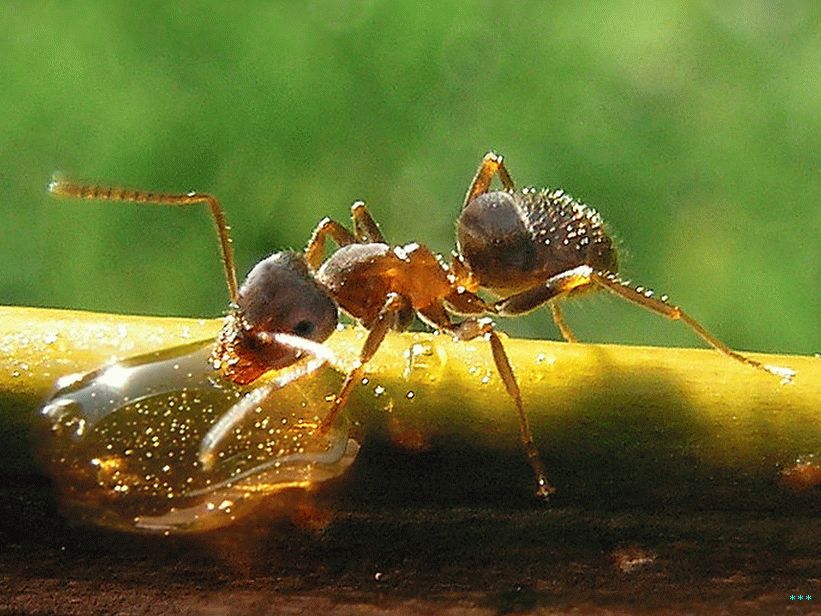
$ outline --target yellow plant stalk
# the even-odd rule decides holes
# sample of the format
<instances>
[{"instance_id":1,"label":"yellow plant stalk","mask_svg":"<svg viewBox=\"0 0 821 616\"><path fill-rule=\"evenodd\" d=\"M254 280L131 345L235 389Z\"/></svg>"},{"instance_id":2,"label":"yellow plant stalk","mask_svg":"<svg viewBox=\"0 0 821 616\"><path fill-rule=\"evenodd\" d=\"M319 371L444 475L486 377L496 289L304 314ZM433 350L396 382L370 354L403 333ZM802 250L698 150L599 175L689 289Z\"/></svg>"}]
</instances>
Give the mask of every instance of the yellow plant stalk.
<instances>
[{"instance_id":1,"label":"yellow plant stalk","mask_svg":"<svg viewBox=\"0 0 821 616\"><path fill-rule=\"evenodd\" d=\"M768 506L797 499L814 506L821 502L817 485L821 458L821 360L809 357L752 355L764 363L792 368L798 374L789 385L710 350L579 344L505 338L504 343L517 376L534 434L555 485L581 499L615 493L629 501L631 491L643 500L700 498L747 507ZM526 487L528 478L513 405L496 373L487 342L454 342L447 336L422 333L391 334L368 367L367 381L358 387L346 412L366 431L404 447L420 449L447 444L480 452L491 465L496 457L523 462L517 482ZM20 448L35 412L58 377L69 373L89 371L113 360L216 336L221 320L162 318L3 306L0 315L0 440L8 452ZM344 365L354 361L366 332L349 327L333 335L328 343ZM17 466L25 469L28 462L20 457ZM14 460L4 470L15 472Z\"/></svg>"}]
</instances>

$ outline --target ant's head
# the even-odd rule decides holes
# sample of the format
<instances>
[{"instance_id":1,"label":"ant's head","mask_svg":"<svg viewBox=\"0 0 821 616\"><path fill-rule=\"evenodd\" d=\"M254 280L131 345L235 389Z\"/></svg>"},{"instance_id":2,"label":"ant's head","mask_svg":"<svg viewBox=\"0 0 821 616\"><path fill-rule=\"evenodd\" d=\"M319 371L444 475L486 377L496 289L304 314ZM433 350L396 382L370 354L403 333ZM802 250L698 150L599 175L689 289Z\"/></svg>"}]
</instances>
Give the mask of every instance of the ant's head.
<instances>
[{"instance_id":1,"label":"ant's head","mask_svg":"<svg viewBox=\"0 0 821 616\"><path fill-rule=\"evenodd\" d=\"M326 289L316 282L301 253L279 252L267 257L254 267L240 287L236 304L220 336L214 355L227 377L241 384L249 383L265 372L289 366L303 356L304 350L277 340L276 334L287 334L315 342L321 342L328 338L335 329L338 322L338 307Z\"/></svg>"}]
</instances>

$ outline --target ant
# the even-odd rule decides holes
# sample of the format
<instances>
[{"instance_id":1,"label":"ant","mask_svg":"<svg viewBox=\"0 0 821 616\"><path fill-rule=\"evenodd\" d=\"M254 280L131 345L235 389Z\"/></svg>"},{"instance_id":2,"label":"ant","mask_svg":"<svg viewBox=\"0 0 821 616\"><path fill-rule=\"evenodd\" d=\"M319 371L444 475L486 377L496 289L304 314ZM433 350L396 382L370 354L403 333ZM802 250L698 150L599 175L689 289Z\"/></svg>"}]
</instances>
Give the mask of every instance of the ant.
<instances>
[{"instance_id":1,"label":"ant","mask_svg":"<svg viewBox=\"0 0 821 616\"><path fill-rule=\"evenodd\" d=\"M450 264L421 244L389 245L362 201L351 206L352 231L327 217L317 223L304 252L275 252L253 267L241 286L237 282L229 228L217 198L205 193L168 194L85 185L54 179L48 189L54 195L84 199L183 206L207 204L216 224L231 306L211 356L213 367L238 385L250 384L267 372L293 366L310 355L311 361L256 389L215 422L200 444L199 460L208 470L218 445L236 425L275 390L333 359L323 343L337 327L340 309L357 320L369 331L356 363L346 375L327 415L315 427L320 434L329 431L389 330L406 330L416 316L437 331L447 332L459 340L488 339L497 370L517 412L522 443L536 478L538 495L546 497L555 491L547 476L528 423L518 383L501 340L487 315L510 316L525 314L547 303L565 340L576 340L563 318L557 299L599 286L668 318L682 320L711 346L735 360L789 380L793 373L787 369L764 365L731 350L680 309L640 287L632 288L618 278L616 252L598 213L559 190L516 189L500 155L490 152L484 157L466 195L457 224L457 249ZM482 289L501 299L489 303L477 293ZM502 191L488 190L496 174L502 182ZM338 248L325 258L327 240L336 242Z\"/></svg>"},{"instance_id":2,"label":"ant","mask_svg":"<svg viewBox=\"0 0 821 616\"><path fill-rule=\"evenodd\" d=\"M320 435L330 430L354 387L362 379L366 366L390 330L407 330L415 316L439 331L445 331L462 341L484 336L489 340L495 365L516 408L522 441L536 477L538 494L546 497L554 490L547 477L525 414L519 387L502 343L490 320L481 317L496 310L473 292L468 290L440 258L423 245L390 246L361 200L351 205L352 232L328 217L318 222L303 253L290 251L276 252L255 265L241 285L237 284L233 251L227 223L218 199L205 193L170 194L75 183L55 177L47 188L52 195L79 199L181 206L208 205L216 226L231 303L230 309L211 356L212 364L224 377L242 386L253 382L267 372L290 367L306 356L314 356L310 362L254 390L215 422L201 443L199 459L205 469L212 467L216 447L239 422L261 404L270 393L332 359L322 343L337 329L339 308L357 320L369 331L354 368L347 375L327 414L316 427ZM339 247L324 260L327 239L333 240ZM453 314L465 317L457 323L452 319Z\"/></svg>"}]
</instances>

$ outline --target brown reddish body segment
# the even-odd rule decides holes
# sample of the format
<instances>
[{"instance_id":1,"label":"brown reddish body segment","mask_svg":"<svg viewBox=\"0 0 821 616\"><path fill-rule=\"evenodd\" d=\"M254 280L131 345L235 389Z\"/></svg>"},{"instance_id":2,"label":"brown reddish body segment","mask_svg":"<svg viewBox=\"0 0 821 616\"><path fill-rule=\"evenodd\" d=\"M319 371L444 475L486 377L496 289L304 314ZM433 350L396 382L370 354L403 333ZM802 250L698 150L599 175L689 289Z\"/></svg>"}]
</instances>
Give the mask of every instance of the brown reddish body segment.
<instances>
[{"instance_id":1,"label":"brown reddish body segment","mask_svg":"<svg viewBox=\"0 0 821 616\"><path fill-rule=\"evenodd\" d=\"M383 307L385 297L392 293L404 296L408 303L408 314L398 315L394 329L405 329L411 322L415 312L423 313L436 307L456 294L452 278L434 253L427 248L416 244L394 247L381 243L345 245L330 256L317 272L316 279L329 290L343 310L363 323L366 327L377 319Z\"/></svg>"}]
</instances>

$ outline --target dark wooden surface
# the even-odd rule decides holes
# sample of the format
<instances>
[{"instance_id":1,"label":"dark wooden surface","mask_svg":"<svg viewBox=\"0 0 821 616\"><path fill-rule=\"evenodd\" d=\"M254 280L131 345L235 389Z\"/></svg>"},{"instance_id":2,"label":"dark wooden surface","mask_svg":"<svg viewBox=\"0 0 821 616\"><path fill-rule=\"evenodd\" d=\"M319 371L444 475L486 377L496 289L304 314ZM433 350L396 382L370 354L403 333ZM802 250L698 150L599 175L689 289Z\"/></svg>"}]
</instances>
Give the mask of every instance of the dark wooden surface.
<instances>
[{"instance_id":1,"label":"dark wooden surface","mask_svg":"<svg viewBox=\"0 0 821 616\"><path fill-rule=\"evenodd\" d=\"M459 614L578 613L607 614L776 613L821 614L821 598L790 602L790 594L821 594L821 529L817 510L772 511L710 510L643 503L611 510L596 503L586 505L560 493L549 506L528 497L527 468L510 462L522 480L509 480L511 469L460 456L404 455L377 446L365 448L350 475L319 496L288 495L289 516L265 512L228 530L189 537L133 536L71 526L60 516L47 481L33 477L5 478L0 489L0 614L293 614L326 612L348 614Z\"/></svg>"}]
</instances>

